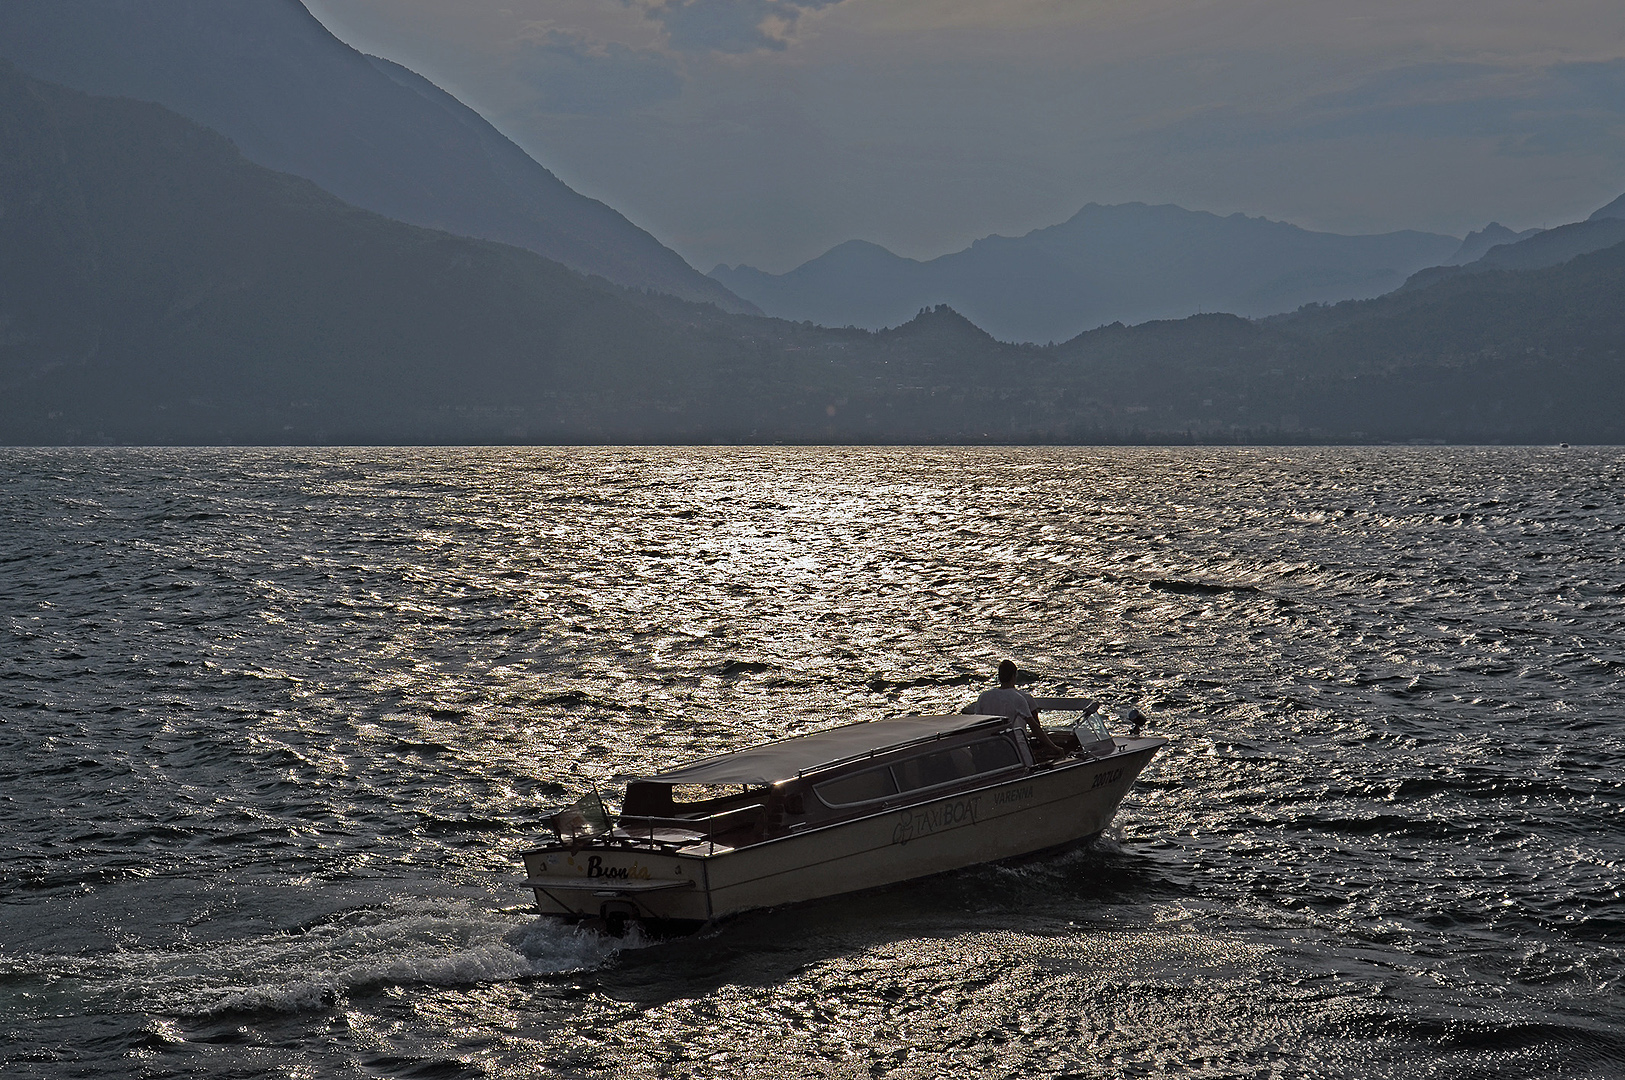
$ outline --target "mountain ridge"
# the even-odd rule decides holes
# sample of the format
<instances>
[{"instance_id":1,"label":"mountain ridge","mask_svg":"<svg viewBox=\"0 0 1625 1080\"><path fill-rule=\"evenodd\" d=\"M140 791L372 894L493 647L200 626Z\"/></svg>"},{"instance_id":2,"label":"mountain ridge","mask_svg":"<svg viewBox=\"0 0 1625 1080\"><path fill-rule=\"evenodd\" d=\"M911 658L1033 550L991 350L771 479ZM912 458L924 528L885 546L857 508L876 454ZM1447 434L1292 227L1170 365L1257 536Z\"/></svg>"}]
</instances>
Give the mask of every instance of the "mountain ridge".
<instances>
[{"instance_id":1,"label":"mountain ridge","mask_svg":"<svg viewBox=\"0 0 1625 1080\"><path fill-rule=\"evenodd\" d=\"M747 266L717 266L711 275L768 313L784 318L875 329L898 323L920 309L945 302L1002 341L1063 341L1086 329L1114 321L1134 323L1221 309L1256 318L1307 304L1379 295L1401 285L1411 272L1443 261L1461 248L1458 238L1406 230L1369 237L1315 232L1287 223L1237 213L1228 216L1137 202L1111 205L1088 203L1068 220L1014 237L996 235L980 238L963 249L925 261L906 259L868 241L848 241L784 274L771 275Z\"/></svg>"},{"instance_id":2,"label":"mountain ridge","mask_svg":"<svg viewBox=\"0 0 1625 1080\"><path fill-rule=\"evenodd\" d=\"M1625 193L1593 212L1587 220L1595 221L1610 218L1625 218Z\"/></svg>"},{"instance_id":3,"label":"mountain ridge","mask_svg":"<svg viewBox=\"0 0 1625 1080\"><path fill-rule=\"evenodd\" d=\"M1028 442L1625 441L1625 242L1551 267L1459 273L1426 287L1255 321L1224 313L1096 329L1054 346L1002 345L950 307L932 306L890 331L836 330L747 315L591 278L523 249L412 226L345 204L309 181L254 165L226 138L155 104L89 96L31 79L0 63L0 207L30 207L0 218L0 444L827 442Z\"/></svg>"},{"instance_id":4,"label":"mountain ridge","mask_svg":"<svg viewBox=\"0 0 1625 1080\"><path fill-rule=\"evenodd\" d=\"M1471 232L1463 239L1461 246L1452 256L1440 265L1462 265L1479 260L1492 248L1525 240L1543 231L1539 228L1515 231L1493 220L1482 229Z\"/></svg>"},{"instance_id":5,"label":"mountain ridge","mask_svg":"<svg viewBox=\"0 0 1625 1080\"><path fill-rule=\"evenodd\" d=\"M1529 230L1512 241L1488 246L1479 257L1468 262L1447 264L1422 270L1413 275L1397 292L1404 292L1426 287L1453 276L1501 270L1530 270L1559 266L1579 256L1609 248L1625 240L1625 217L1598 216L1594 214L1584 220L1545 229ZM1615 203L1625 203L1624 195Z\"/></svg>"},{"instance_id":6,"label":"mountain ridge","mask_svg":"<svg viewBox=\"0 0 1625 1080\"><path fill-rule=\"evenodd\" d=\"M662 291L746 313L755 310L608 206L575 192L472 110L425 79L392 62L368 57L333 36L298 0L224 4L211 0L9 0L0 7L0 54L28 73L84 92L153 101L229 137L252 162L307 178L348 203L413 224L508 243L625 285Z\"/></svg>"}]
</instances>

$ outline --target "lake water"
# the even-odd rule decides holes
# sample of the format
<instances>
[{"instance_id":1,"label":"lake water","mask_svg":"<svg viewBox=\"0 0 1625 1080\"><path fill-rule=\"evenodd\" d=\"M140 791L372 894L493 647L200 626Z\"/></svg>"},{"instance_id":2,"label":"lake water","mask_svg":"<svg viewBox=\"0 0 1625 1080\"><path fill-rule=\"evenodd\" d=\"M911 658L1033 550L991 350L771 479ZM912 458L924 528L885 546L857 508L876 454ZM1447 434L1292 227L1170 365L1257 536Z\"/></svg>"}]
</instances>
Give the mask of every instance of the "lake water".
<instances>
[{"instance_id":1,"label":"lake water","mask_svg":"<svg viewBox=\"0 0 1625 1080\"><path fill-rule=\"evenodd\" d=\"M0 450L0 1073L7 1077L1061 1076L1603 1078L1625 1075L1625 738L1625 451L1610 449L552 449ZM1167 745L1095 848L1021 867L986 867L845 899L740 917L678 940L606 939L531 915L515 854L540 837L539 815L587 790L701 755L855 719L958 709L1009 655L1035 675L1027 689L1140 706Z\"/></svg>"}]
</instances>

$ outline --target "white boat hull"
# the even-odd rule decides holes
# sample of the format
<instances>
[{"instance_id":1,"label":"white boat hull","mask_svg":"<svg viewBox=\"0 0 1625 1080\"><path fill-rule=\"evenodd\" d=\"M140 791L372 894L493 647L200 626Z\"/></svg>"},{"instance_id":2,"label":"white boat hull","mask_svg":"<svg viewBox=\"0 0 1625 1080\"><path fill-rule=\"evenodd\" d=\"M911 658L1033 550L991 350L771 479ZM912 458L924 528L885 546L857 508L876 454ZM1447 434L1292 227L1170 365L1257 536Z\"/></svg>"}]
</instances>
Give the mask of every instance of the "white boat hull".
<instances>
[{"instance_id":1,"label":"white boat hull","mask_svg":"<svg viewBox=\"0 0 1625 1080\"><path fill-rule=\"evenodd\" d=\"M674 852L630 844L589 843L575 851L558 844L524 853L527 876L541 913L570 917L611 917L658 921L701 922L753 909L812 900L887 885L980 864L1025 856L1086 841L1107 828L1124 796L1163 739L1121 740L1117 752L1103 758L1065 762L1003 782L784 836L739 849L713 848L704 841Z\"/></svg>"}]
</instances>

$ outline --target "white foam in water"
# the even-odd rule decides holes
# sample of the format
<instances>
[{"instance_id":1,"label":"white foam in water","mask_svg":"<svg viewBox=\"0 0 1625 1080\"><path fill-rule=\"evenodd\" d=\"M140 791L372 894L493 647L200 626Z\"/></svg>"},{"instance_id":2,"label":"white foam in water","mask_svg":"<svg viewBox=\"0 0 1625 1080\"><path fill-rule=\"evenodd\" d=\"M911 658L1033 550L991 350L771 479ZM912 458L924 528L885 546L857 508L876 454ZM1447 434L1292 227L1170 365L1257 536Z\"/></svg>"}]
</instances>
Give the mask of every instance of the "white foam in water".
<instances>
[{"instance_id":1,"label":"white foam in water","mask_svg":"<svg viewBox=\"0 0 1625 1080\"><path fill-rule=\"evenodd\" d=\"M81 980L87 989L172 1014L206 1015L235 1011L302 1011L332 1007L350 993L385 986L461 986L594 968L624 949L641 947L645 942L634 934L617 940L534 916L482 910L463 902L412 900L383 911L362 910L299 933L280 933L159 950L124 949L94 958L62 958L56 973Z\"/></svg>"},{"instance_id":2,"label":"white foam in water","mask_svg":"<svg viewBox=\"0 0 1625 1080\"><path fill-rule=\"evenodd\" d=\"M1043 880L1055 878L1077 863L1098 859L1101 854L1122 854L1127 850L1122 843L1124 832L1122 822L1113 822L1090 843L1036 859L1020 860L1011 863L995 864L994 872L1004 877L1027 880Z\"/></svg>"}]
</instances>

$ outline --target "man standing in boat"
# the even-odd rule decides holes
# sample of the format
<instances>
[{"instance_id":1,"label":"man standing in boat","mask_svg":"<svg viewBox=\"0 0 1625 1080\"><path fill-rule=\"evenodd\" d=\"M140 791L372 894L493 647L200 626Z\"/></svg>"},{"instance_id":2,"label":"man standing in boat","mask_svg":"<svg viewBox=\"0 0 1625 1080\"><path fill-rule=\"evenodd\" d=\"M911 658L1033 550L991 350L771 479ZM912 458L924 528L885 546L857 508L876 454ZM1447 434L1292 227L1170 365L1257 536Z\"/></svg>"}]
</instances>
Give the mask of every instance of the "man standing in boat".
<instances>
[{"instance_id":1,"label":"man standing in boat","mask_svg":"<svg viewBox=\"0 0 1625 1080\"><path fill-rule=\"evenodd\" d=\"M1032 734L1033 741L1048 754L1058 756L1064 752L1048 735L1040 724L1038 711L1031 696L1015 687L1018 669L1013 661L1005 659L998 666L999 687L983 692L968 712L1006 717L1024 720Z\"/></svg>"}]
</instances>

